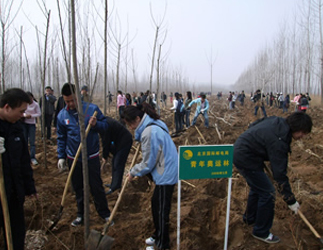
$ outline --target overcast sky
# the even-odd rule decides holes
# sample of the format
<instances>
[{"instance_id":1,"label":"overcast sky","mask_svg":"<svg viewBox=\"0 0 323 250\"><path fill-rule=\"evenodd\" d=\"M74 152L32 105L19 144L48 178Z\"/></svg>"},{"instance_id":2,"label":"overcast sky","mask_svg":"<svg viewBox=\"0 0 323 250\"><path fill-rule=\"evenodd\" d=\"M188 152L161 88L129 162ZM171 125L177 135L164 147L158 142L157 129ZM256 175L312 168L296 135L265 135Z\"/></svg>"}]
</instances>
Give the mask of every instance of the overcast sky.
<instances>
[{"instance_id":1,"label":"overcast sky","mask_svg":"<svg viewBox=\"0 0 323 250\"><path fill-rule=\"evenodd\" d=\"M123 27L119 37L124 37L127 30L127 19L129 30L129 39L134 38L129 47L134 49L138 73L150 73L150 58L156 28L153 23L150 13L150 2L156 22L160 24L164 12L165 16L162 26L163 30L167 30L167 36L162 48L164 53L168 52L167 61L172 68L180 70L183 75L192 83L210 82L211 69L208 60L211 60L211 51L213 51L213 83L229 85L234 83L255 57L261 48L272 42L284 22L292 18L300 0L172 0L168 1L158 0L115 0L115 2L109 1L111 11L118 16ZM24 0L23 11L40 29L45 30L45 20L35 0ZM27 26L31 25L22 17L15 19L15 26L24 25L24 39L30 39L32 45L28 46L28 50L32 50L36 40L35 29ZM58 17L55 0L46 0L47 8L51 10L51 26L58 25ZM101 21L98 17L90 17L96 20L98 27ZM86 11L79 15L84 18ZM99 38L96 43L102 43ZM85 4L84 0L77 1ZM99 10L103 13L103 9Z\"/></svg>"}]
</instances>

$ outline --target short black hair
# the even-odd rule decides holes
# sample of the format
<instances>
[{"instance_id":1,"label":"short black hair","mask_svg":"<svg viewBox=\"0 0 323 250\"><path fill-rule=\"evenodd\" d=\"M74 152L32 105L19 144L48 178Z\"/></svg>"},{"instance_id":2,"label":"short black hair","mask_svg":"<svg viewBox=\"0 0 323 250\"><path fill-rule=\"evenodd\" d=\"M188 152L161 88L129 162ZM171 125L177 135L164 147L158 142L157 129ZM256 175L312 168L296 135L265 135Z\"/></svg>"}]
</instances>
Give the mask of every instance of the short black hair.
<instances>
[{"instance_id":1,"label":"short black hair","mask_svg":"<svg viewBox=\"0 0 323 250\"><path fill-rule=\"evenodd\" d=\"M298 110L287 117L286 120L288 124L290 127L292 133L295 132L302 132L306 133L306 134L311 132L313 124L312 121L311 117L307 114Z\"/></svg>"},{"instance_id":2,"label":"short black hair","mask_svg":"<svg viewBox=\"0 0 323 250\"><path fill-rule=\"evenodd\" d=\"M62 88L61 93L64 96L69 96L73 94L75 94L75 85L70 83L65 83Z\"/></svg>"},{"instance_id":3,"label":"short black hair","mask_svg":"<svg viewBox=\"0 0 323 250\"><path fill-rule=\"evenodd\" d=\"M25 102L29 104L30 102L30 98L26 92L19 88L12 88L7 90L1 95L0 100L0 108L2 108L7 104L13 109L19 107Z\"/></svg>"}]
</instances>

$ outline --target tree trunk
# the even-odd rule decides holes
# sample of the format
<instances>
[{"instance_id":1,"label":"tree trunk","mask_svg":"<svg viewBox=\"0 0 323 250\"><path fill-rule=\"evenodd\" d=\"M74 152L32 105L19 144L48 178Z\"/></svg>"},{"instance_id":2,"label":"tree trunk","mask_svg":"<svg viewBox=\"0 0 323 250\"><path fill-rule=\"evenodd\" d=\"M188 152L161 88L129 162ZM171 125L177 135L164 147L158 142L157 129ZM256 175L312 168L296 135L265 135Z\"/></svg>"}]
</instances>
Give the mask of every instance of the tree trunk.
<instances>
[{"instance_id":1,"label":"tree trunk","mask_svg":"<svg viewBox=\"0 0 323 250\"><path fill-rule=\"evenodd\" d=\"M85 129L84 116L82 106L80 93L78 73L77 64L76 38L75 17L75 9L74 0L71 0L71 11L72 45L73 72L74 76L75 88L77 99L77 104L79 116L79 122L81 134L82 152L82 156L83 178L84 200L84 241L85 243L89 235L89 187L88 170L87 151L85 133Z\"/></svg>"}]
</instances>

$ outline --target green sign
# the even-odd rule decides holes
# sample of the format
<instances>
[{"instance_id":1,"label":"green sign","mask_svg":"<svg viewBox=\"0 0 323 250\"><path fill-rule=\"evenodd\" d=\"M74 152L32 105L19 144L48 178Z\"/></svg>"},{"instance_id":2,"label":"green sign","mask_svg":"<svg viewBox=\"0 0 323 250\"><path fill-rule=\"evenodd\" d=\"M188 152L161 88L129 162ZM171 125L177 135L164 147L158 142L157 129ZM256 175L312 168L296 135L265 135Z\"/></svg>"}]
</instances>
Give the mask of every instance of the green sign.
<instances>
[{"instance_id":1,"label":"green sign","mask_svg":"<svg viewBox=\"0 0 323 250\"><path fill-rule=\"evenodd\" d=\"M179 146L179 180L192 179L220 178L227 178L232 177L233 150L233 145L206 145L202 146Z\"/></svg>"}]
</instances>

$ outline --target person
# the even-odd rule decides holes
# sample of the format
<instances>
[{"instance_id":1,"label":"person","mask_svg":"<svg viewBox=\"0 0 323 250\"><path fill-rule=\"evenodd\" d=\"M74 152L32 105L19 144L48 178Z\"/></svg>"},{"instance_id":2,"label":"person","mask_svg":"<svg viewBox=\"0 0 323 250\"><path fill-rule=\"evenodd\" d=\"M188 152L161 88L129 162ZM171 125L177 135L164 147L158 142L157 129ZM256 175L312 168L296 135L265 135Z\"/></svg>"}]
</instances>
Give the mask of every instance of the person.
<instances>
[{"instance_id":1,"label":"person","mask_svg":"<svg viewBox=\"0 0 323 250\"><path fill-rule=\"evenodd\" d=\"M309 106L309 102L306 96L307 95L302 94L299 102L300 104L299 103L300 109L300 111L305 112L307 111L305 110L307 110Z\"/></svg>"},{"instance_id":2,"label":"person","mask_svg":"<svg viewBox=\"0 0 323 250\"><path fill-rule=\"evenodd\" d=\"M278 97L279 107L277 108L282 109L283 109L284 97L282 92L280 92L280 95Z\"/></svg>"},{"instance_id":3,"label":"person","mask_svg":"<svg viewBox=\"0 0 323 250\"><path fill-rule=\"evenodd\" d=\"M59 113L66 105L65 101L64 100L62 95L60 95L57 101L56 106L54 117L54 130L56 134L57 131L57 117Z\"/></svg>"},{"instance_id":4,"label":"person","mask_svg":"<svg viewBox=\"0 0 323 250\"><path fill-rule=\"evenodd\" d=\"M81 92L81 100L85 102L91 102L91 98L89 94L88 93L88 88L85 84L83 87L82 85Z\"/></svg>"},{"instance_id":5,"label":"person","mask_svg":"<svg viewBox=\"0 0 323 250\"><path fill-rule=\"evenodd\" d=\"M237 97L237 96L233 90L232 93L232 98L231 105L232 109L235 109L235 104Z\"/></svg>"},{"instance_id":6,"label":"person","mask_svg":"<svg viewBox=\"0 0 323 250\"><path fill-rule=\"evenodd\" d=\"M108 124L108 129L104 131L104 132L100 134L102 141L102 145L103 161L105 165L105 161L106 162L110 152L111 152L113 156L112 161L112 179L111 184L106 184L106 186L110 188L106 194L110 194L121 187L124 171L125 166L130 150L132 146L132 135L127 129L127 128L117 121L112 118L107 116L106 120Z\"/></svg>"},{"instance_id":7,"label":"person","mask_svg":"<svg viewBox=\"0 0 323 250\"><path fill-rule=\"evenodd\" d=\"M207 114L209 107L209 103L207 99L206 100L206 95L203 93L201 93L199 98L193 100L188 106L190 107L194 104L196 103L197 105L195 113L191 126L194 126L196 122L198 116L201 114L204 116L205 122L205 127L208 128L209 124L208 114Z\"/></svg>"},{"instance_id":8,"label":"person","mask_svg":"<svg viewBox=\"0 0 323 250\"><path fill-rule=\"evenodd\" d=\"M232 96L233 98L232 93L233 92L229 91L229 95L227 99L229 102L229 108L230 110L233 109L232 104Z\"/></svg>"},{"instance_id":9,"label":"person","mask_svg":"<svg viewBox=\"0 0 323 250\"><path fill-rule=\"evenodd\" d=\"M100 147L99 140L99 132L104 132L109 128L105 117L97 105L90 103L82 102L82 107L85 120L85 127L90 123L91 127L86 140L87 142L87 151L89 182L91 193L94 199L95 206L99 216L107 221L110 215L110 211L108 207L107 201L100 174L100 168L99 151ZM75 85L66 82L61 89L62 95L66 104L66 107L62 109L57 118L57 141L58 165L59 170L65 168L66 157L69 169L72 164L81 140L79 123L77 105L77 97L75 94ZM77 162L72 177L72 185L75 192L77 204L77 218L70 224L73 226L78 226L83 224L84 209L82 159L81 156L76 160ZM98 112L96 117L91 115L96 111Z\"/></svg>"},{"instance_id":10,"label":"person","mask_svg":"<svg viewBox=\"0 0 323 250\"><path fill-rule=\"evenodd\" d=\"M108 95L107 96L109 101L109 105L112 101L112 96L115 96L109 91L108 90Z\"/></svg>"},{"instance_id":11,"label":"person","mask_svg":"<svg viewBox=\"0 0 323 250\"><path fill-rule=\"evenodd\" d=\"M283 113L286 112L288 112L288 109L290 105L290 98L289 94L287 94L284 100L283 105Z\"/></svg>"},{"instance_id":12,"label":"person","mask_svg":"<svg viewBox=\"0 0 323 250\"><path fill-rule=\"evenodd\" d=\"M191 91L187 91L186 94L186 98L184 103L185 115L185 120L186 128L189 128L190 126L190 118L191 108L189 106L190 102L191 104L192 99L192 95Z\"/></svg>"},{"instance_id":13,"label":"person","mask_svg":"<svg viewBox=\"0 0 323 250\"><path fill-rule=\"evenodd\" d=\"M53 94L53 90L50 86L46 86L45 89L45 93L43 97L40 98L40 108L42 108L43 103L43 99L42 99L44 96L45 103L45 126L47 133L47 139L50 140L51 138L51 126L53 118L53 115L55 110L55 106L56 98Z\"/></svg>"},{"instance_id":14,"label":"person","mask_svg":"<svg viewBox=\"0 0 323 250\"><path fill-rule=\"evenodd\" d=\"M255 109L254 115L257 116L257 114L259 107L260 107L263 113L264 117L268 117L267 116L264 104L262 97L264 97L264 95L262 95L260 89L258 89L255 93L252 100L253 100L255 104L256 104Z\"/></svg>"},{"instance_id":15,"label":"person","mask_svg":"<svg viewBox=\"0 0 323 250\"><path fill-rule=\"evenodd\" d=\"M125 97L126 99L126 106L132 105L132 99L130 94L128 92Z\"/></svg>"},{"instance_id":16,"label":"person","mask_svg":"<svg viewBox=\"0 0 323 250\"><path fill-rule=\"evenodd\" d=\"M170 110L174 110L174 118L176 133L177 134L181 131L183 127L183 123L182 114L180 109L181 109L180 105L182 104L181 101L180 96L178 92L175 92L174 97L175 95L175 99L173 101L173 107L170 108Z\"/></svg>"},{"instance_id":17,"label":"person","mask_svg":"<svg viewBox=\"0 0 323 250\"><path fill-rule=\"evenodd\" d=\"M36 118L41 116L41 112L40 107L38 103L31 92L26 92L28 95L30 99L30 103L29 103L25 112L23 115L24 116L23 123L24 133L27 143L29 139L30 148L30 152L31 162L34 165L38 165L38 161L36 159L35 155L36 149L35 145L36 125Z\"/></svg>"},{"instance_id":18,"label":"person","mask_svg":"<svg viewBox=\"0 0 323 250\"><path fill-rule=\"evenodd\" d=\"M121 117L122 117L122 114L125 107L126 99L122 93L122 91L120 90L118 90L117 101L117 107L119 111L119 120L124 126L124 123Z\"/></svg>"},{"instance_id":19,"label":"person","mask_svg":"<svg viewBox=\"0 0 323 250\"><path fill-rule=\"evenodd\" d=\"M244 104L244 100L246 96L245 95L244 90L242 90L240 94L238 96L238 100L240 101L240 105L243 106Z\"/></svg>"},{"instance_id":20,"label":"person","mask_svg":"<svg viewBox=\"0 0 323 250\"><path fill-rule=\"evenodd\" d=\"M270 96L269 103L270 107L272 107L274 99L275 99L273 93L274 92L270 92Z\"/></svg>"},{"instance_id":21,"label":"person","mask_svg":"<svg viewBox=\"0 0 323 250\"><path fill-rule=\"evenodd\" d=\"M130 106L125 109L124 114L124 118L126 123L130 129L135 130L135 141L141 141L142 161L134 166L127 175L129 182L135 177L141 177L150 173L155 184L156 184L151 201L152 214L155 230L153 234L145 241L148 246L146 250L153 250L155 244L158 249L170 249L169 226L169 217L173 192L178 179L178 156L176 147L169 134L169 131L165 123L160 120L160 117L149 104L145 103L137 106Z\"/></svg>"},{"instance_id":22,"label":"person","mask_svg":"<svg viewBox=\"0 0 323 250\"><path fill-rule=\"evenodd\" d=\"M30 196L37 199L37 195L33 175L33 171L31 167L27 142L25 138L20 120L25 112L30 101L30 97L22 90L17 88L13 88L5 91L0 98L0 151L2 159L2 168L6 195L10 217L12 239L13 249L18 250L24 250L25 232L24 206L25 196ZM4 220L3 215L2 206L0 203L0 226L3 230L4 240L5 244L4 249L7 249L7 244L5 234Z\"/></svg>"},{"instance_id":23,"label":"person","mask_svg":"<svg viewBox=\"0 0 323 250\"><path fill-rule=\"evenodd\" d=\"M312 118L303 112L294 112L286 118L273 116L268 118L262 118L251 124L248 130L241 134L234 144L233 161L234 165L245 179L250 188L246 209L242 219L246 224L250 225L254 224L252 235L258 239L268 243L275 243L279 242L279 238L270 232L273 223L275 203L275 190L274 186L264 171L265 166L264 161L270 161L273 178L277 183L278 190L282 195L289 208L296 213L300 207L292 191L287 174L288 160L288 153L290 153L290 146L292 139L297 140L304 138L312 129Z\"/></svg>"}]
</instances>

